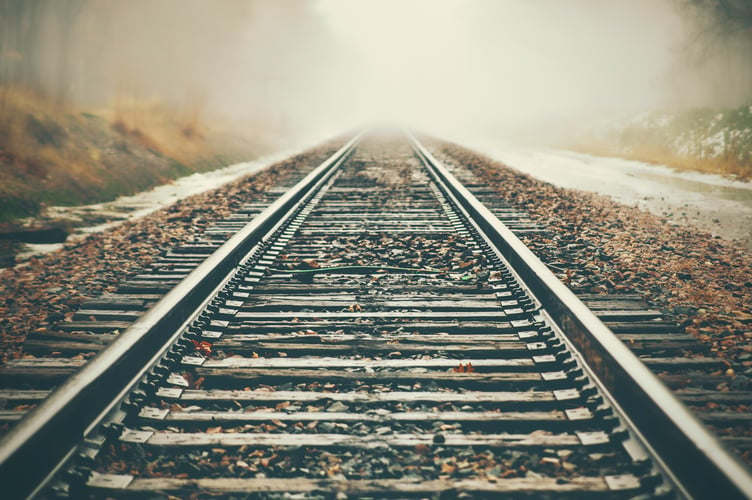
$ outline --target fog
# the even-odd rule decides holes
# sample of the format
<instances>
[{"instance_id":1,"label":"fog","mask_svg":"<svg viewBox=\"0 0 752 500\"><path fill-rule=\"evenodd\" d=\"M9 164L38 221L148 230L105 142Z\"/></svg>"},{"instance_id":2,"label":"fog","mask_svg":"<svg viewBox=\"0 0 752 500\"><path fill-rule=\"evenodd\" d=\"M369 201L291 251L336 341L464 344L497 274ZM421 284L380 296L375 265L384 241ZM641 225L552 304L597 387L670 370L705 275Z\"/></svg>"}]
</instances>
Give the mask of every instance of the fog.
<instances>
[{"instance_id":1,"label":"fog","mask_svg":"<svg viewBox=\"0 0 752 500\"><path fill-rule=\"evenodd\" d=\"M738 105L752 100L752 76L747 35L719 40L706 33L686 1L677 0L524 0L279 0L275 1L117 0L1 0L3 20L2 81L23 80L85 105L105 105L119 99L156 99L206 115L261 126L299 137L325 137L374 120L404 122L430 132L450 135L456 132L504 135L517 140L552 140L563 132L598 118L651 109ZM24 19L13 19L12 9L23 10Z\"/></svg>"}]
</instances>

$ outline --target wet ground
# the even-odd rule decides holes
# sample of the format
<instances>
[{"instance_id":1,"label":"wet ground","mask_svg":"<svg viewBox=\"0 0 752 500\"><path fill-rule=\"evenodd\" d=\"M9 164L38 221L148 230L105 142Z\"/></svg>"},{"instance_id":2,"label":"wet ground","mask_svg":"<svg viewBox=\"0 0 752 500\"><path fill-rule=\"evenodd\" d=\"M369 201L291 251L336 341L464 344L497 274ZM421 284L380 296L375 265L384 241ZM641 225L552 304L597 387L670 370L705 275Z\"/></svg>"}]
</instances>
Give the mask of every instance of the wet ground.
<instances>
[{"instance_id":1,"label":"wet ground","mask_svg":"<svg viewBox=\"0 0 752 500\"><path fill-rule=\"evenodd\" d=\"M600 157L568 151L522 149L509 147L499 142L483 140L459 142L511 167L557 186L608 195L616 201L628 205L635 205L642 209L667 218L674 223L699 227L717 236L738 240L752 251L752 182L735 181L721 176L692 172L681 172L670 168L617 158Z\"/></svg>"}]
</instances>

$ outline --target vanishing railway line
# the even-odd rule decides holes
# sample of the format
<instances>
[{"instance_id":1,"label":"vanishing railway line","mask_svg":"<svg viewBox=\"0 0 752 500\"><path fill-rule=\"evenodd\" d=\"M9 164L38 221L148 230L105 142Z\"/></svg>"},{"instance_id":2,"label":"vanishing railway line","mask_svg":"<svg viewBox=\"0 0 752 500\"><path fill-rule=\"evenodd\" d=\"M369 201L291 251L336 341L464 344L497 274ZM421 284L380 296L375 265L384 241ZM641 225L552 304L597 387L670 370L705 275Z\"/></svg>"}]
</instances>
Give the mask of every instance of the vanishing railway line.
<instances>
[{"instance_id":1,"label":"vanishing railway line","mask_svg":"<svg viewBox=\"0 0 752 500\"><path fill-rule=\"evenodd\" d=\"M46 358L9 363L0 377L17 385L4 398L39 403L0 443L0 475L11 496L138 497L222 495L245 498L338 497L514 496L596 498L744 497L752 495L751 476L620 341L660 342L649 324L658 314L636 306L632 298L585 297L597 316L550 273L498 218L519 232L543 230L507 206L485 207L413 138L372 134L357 137L273 201L252 206L209 229L205 239L167 254L152 270L121 287L118 294L90 302L61 333L29 341L26 349L62 353L102 351L93 360ZM644 359L654 369L678 365L677 356ZM686 357L683 367L696 368L712 360ZM21 416L7 411L8 421Z\"/></svg>"}]
</instances>

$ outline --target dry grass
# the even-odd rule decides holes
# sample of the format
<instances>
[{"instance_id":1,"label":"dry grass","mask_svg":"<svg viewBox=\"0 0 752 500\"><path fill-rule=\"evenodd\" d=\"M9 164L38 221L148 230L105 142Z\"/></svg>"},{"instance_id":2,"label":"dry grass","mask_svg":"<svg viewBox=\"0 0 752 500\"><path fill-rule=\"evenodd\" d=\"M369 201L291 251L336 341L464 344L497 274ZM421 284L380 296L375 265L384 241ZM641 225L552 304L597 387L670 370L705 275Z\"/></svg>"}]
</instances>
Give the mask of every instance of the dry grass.
<instances>
[{"instance_id":1,"label":"dry grass","mask_svg":"<svg viewBox=\"0 0 752 500\"><path fill-rule=\"evenodd\" d=\"M575 142L577 150L596 154L621 157L650 163L667 165L679 169L734 176L743 180L752 179L752 107L747 105L732 109L717 109L703 108L668 111L659 110L635 115L630 118L583 126L570 140Z\"/></svg>"},{"instance_id":2,"label":"dry grass","mask_svg":"<svg viewBox=\"0 0 752 500\"><path fill-rule=\"evenodd\" d=\"M0 224L12 224L16 218L37 214L43 205L78 204L110 200L120 195L131 194L165 182L177 176L212 169L228 163L252 158L265 149L260 141L251 142L217 133L204 123L204 103L199 100L179 109L172 108L161 102L121 98L105 109L87 110L59 103L31 91L17 88L0 87Z\"/></svg>"},{"instance_id":3,"label":"dry grass","mask_svg":"<svg viewBox=\"0 0 752 500\"><path fill-rule=\"evenodd\" d=\"M723 175L730 175L743 180L752 180L752 164L739 162L733 158L701 158L679 155L662 148L652 147L648 145L635 145L628 148L622 148L605 144L580 142L569 148L575 151L598 156L617 157L657 165L665 165L681 171L693 171Z\"/></svg>"},{"instance_id":4,"label":"dry grass","mask_svg":"<svg viewBox=\"0 0 752 500\"><path fill-rule=\"evenodd\" d=\"M189 163L212 154L211 146L206 138L209 127L204 123L203 117L204 101L189 102L179 108L169 106L163 102L155 100L141 100L134 98L121 97L116 99L109 108L96 110L95 113L110 121L114 130L137 141L145 147L161 154L175 159L183 163Z\"/></svg>"}]
</instances>

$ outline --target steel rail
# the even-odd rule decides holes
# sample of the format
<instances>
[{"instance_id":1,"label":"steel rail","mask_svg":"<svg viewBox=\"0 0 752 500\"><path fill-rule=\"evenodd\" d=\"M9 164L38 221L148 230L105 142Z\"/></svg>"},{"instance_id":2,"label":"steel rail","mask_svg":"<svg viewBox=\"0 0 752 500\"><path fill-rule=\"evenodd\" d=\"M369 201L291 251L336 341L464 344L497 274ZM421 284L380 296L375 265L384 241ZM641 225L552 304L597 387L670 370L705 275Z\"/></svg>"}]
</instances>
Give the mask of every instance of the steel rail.
<instances>
[{"instance_id":1,"label":"steel rail","mask_svg":"<svg viewBox=\"0 0 752 500\"><path fill-rule=\"evenodd\" d=\"M246 255L268 238L285 217L294 212L294 208L303 201L305 196L325 183L339 166L348 158L362 137L361 132L228 240L107 347L64 383L14 427L0 442L0 479L4 498L22 498L33 497L72 453L94 425L99 422L163 355L181 335L188 320L197 315L215 290L230 278Z\"/></svg>"},{"instance_id":2,"label":"steel rail","mask_svg":"<svg viewBox=\"0 0 752 500\"><path fill-rule=\"evenodd\" d=\"M526 245L470 192L413 136L408 134L419 159L438 176L466 211L470 214L489 240L496 245L550 315L566 333L567 337L579 350L601 382L626 412L631 421L668 468L673 479L679 481L678 486L691 498L752 498L752 476L744 465L729 451L613 333L599 318L541 262Z\"/></svg>"}]
</instances>

